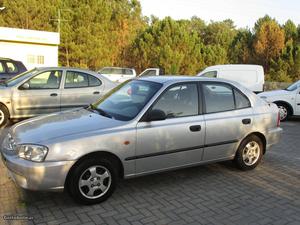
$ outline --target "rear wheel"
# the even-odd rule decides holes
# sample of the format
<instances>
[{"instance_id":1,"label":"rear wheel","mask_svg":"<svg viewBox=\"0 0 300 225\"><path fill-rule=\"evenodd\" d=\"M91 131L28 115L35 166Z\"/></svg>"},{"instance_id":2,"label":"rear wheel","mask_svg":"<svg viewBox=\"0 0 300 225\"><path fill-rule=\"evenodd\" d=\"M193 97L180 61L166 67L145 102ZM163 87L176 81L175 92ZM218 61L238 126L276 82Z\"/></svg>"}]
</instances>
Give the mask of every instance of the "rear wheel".
<instances>
[{"instance_id":1,"label":"rear wheel","mask_svg":"<svg viewBox=\"0 0 300 225\"><path fill-rule=\"evenodd\" d=\"M260 138L254 135L251 135L243 140L238 149L234 160L238 168L242 170L250 170L255 168L260 162L262 158L263 152L263 144Z\"/></svg>"},{"instance_id":2,"label":"rear wheel","mask_svg":"<svg viewBox=\"0 0 300 225\"><path fill-rule=\"evenodd\" d=\"M92 204L99 203L105 201L109 197L110 197L114 190L116 185L116 181L118 172L116 169L117 168L111 160L106 158L98 159L89 158L83 161L73 170L69 179L68 180L68 189L73 199L78 202L84 204Z\"/></svg>"},{"instance_id":3,"label":"rear wheel","mask_svg":"<svg viewBox=\"0 0 300 225\"><path fill-rule=\"evenodd\" d=\"M3 105L0 104L0 128L4 127L8 122L9 120L9 112L7 108Z\"/></svg>"}]
</instances>

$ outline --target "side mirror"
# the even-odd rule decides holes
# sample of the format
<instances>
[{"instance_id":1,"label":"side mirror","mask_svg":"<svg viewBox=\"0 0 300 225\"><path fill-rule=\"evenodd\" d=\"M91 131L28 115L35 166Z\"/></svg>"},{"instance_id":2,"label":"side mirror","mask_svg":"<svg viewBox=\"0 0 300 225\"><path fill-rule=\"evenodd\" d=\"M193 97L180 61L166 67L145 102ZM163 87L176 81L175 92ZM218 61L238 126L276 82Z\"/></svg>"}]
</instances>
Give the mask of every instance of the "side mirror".
<instances>
[{"instance_id":1,"label":"side mirror","mask_svg":"<svg viewBox=\"0 0 300 225\"><path fill-rule=\"evenodd\" d=\"M156 121L165 120L167 117L165 113L162 110L156 109L152 110L151 110L148 115L147 117L147 121Z\"/></svg>"},{"instance_id":2,"label":"side mirror","mask_svg":"<svg viewBox=\"0 0 300 225\"><path fill-rule=\"evenodd\" d=\"M30 88L30 87L29 83L24 83L21 87L22 90L26 90Z\"/></svg>"}]
</instances>

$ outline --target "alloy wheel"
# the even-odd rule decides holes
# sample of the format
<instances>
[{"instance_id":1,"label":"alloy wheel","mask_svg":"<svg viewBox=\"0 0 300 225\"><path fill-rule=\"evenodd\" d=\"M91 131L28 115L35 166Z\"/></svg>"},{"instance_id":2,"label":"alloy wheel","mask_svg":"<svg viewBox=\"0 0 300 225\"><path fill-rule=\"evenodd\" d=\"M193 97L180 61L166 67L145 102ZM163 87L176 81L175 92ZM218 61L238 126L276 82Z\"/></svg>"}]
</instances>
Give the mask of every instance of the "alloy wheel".
<instances>
[{"instance_id":1,"label":"alloy wheel","mask_svg":"<svg viewBox=\"0 0 300 225\"><path fill-rule=\"evenodd\" d=\"M104 195L109 189L110 188L112 179L111 174L108 169L103 166L97 165L96 166L92 166L85 170L80 177L78 182L79 188L80 191L83 196L90 199L95 199L100 197Z\"/></svg>"}]
</instances>

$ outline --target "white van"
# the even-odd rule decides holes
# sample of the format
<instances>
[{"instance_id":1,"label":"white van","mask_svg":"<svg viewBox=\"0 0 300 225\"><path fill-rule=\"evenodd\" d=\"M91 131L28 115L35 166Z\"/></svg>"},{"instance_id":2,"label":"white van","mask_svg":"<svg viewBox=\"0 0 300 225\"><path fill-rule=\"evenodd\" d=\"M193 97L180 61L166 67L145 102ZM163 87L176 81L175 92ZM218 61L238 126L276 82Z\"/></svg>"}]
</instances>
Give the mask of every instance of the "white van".
<instances>
[{"instance_id":1,"label":"white van","mask_svg":"<svg viewBox=\"0 0 300 225\"><path fill-rule=\"evenodd\" d=\"M256 93L262 92L263 91L264 83L264 71L262 66L258 65L235 64L229 64L227 65L217 65L208 67L197 75L198 76L208 77L221 78L238 82L239 83Z\"/></svg>"}]
</instances>

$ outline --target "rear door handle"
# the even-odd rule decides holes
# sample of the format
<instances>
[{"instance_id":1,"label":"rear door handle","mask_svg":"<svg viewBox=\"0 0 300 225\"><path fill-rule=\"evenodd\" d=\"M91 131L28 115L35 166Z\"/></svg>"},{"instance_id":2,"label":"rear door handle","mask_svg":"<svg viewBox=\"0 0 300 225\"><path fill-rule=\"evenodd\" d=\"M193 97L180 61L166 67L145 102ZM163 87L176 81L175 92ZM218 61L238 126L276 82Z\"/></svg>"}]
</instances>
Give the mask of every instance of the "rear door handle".
<instances>
[{"instance_id":1,"label":"rear door handle","mask_svg":"<svg viewBox=\"0 0 300 225\"><path fill-rule=\"evenodd\" d=\"M251 123L251 119L249 118L245 118L247 119L243 119L242 122L244 124L250 124Z\"/></svg>"},{"instance_id":2,"label":"rear door handle","mask_svg":"<svg viewBox=\"0 0 300 225\"><path fill-rule=\"evenodd\" d=\"M197 132L201 130L201 126L199 125L192 125L194 126L190 126L189 128L191 132Z\"/></svg>"},{"instance_id":3,"label":"rear door handle","mask_svg":"<svg viewBox=\"0 0 300 225\"><path fill-rule=\"evenodd\" d=\"M58 95L57 93L51 93L50 96L54 97Z\"/></svg>"},{"instance_id":4,"label":"rear door handle","mask_svg":"<svg viewBox=\"0 0 300 225\"><path fill-rule=\"evenodd\" d=\"M100 92L99 91L95 91L95 92L92 93L94 94L100 94Z\"/></svg>"}]
</instances>

